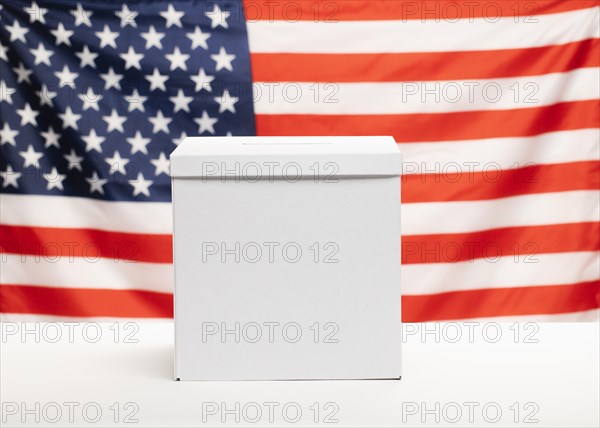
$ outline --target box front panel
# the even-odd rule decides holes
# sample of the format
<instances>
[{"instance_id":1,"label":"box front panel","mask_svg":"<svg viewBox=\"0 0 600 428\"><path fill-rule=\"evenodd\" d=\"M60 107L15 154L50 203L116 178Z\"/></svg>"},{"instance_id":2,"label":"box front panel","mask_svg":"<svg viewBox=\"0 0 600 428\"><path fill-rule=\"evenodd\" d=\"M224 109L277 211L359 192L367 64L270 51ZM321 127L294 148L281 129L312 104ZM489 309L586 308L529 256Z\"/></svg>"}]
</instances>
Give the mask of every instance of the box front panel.
<instances>
[{"instance_id":1,"label":"box front panel","mask_svg":"<svg viewBox=\"0 0 600 428\"><path fill-rule=\"evenodd\" d=\"M175 219L176 319L177 363L180 379L301 379L356 378L398 378L400 374L400 180L396 178L344 179L333 182L266 180L259 182L177 179L174 188Z\"/></svg>"}]
</instances>

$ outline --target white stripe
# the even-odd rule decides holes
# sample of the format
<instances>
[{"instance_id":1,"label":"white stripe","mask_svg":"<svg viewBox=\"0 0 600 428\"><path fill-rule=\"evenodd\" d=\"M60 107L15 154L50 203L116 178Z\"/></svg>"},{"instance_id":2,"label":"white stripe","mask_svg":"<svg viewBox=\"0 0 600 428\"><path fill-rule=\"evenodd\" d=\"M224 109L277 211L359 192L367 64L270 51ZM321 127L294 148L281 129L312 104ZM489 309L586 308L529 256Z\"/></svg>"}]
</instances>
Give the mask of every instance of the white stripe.
<instances>
[{"instance_id":1,"label":"white stripe","mask_svg":"<svg viewBox=\"0 0 600 428\"><path fill-rule=\"evenodd\" d=\"M17 195L1 194L0 199L0 223L7 225L18 225L38 227L84 228L137 233L170 234L172 229L171 220L172 214L171 203L126 202L109 202L83 198L55 196L29 195Z\"/></svg>"},{"instance_id":2,"label":"white stripe","mask_svg":"<svg viewBox=\"0 0 600 428\"><path fill-rule=\"evenodd\" d=\"M571 131L561 131L537 135L533 137L513 138L500 138L460 141L455 141L427 143L400 143L399 147L403 154L403 174L433 173L447 173L455 177L455 173L459 172L467 174L473 171L490 171L490 177L499 169L511 169L536 164L552 164L593 160L600 160L600 134L597 129L582 129Z\"/></svg>"},{"instance_id":3,"label":"white stripe","mask_svg":"<svg viewBox=\"0 0 600 428\"><path fill-rule=\"evenodd\" d=\"M568 284L597 280L600 276L598 268L600 264L600 252L576 252L524 255L517 257L510 255L497 258L483 259L454 263L418 264L402 265L402 295L415 295L432 294L444 292L526 286L536 286Z\"/></svg>"},{"instance_id":4,"label":"white stripe","mask_svg":"<svg viewBox=\"0 0 600 428\"><path fill-rule=\"evenodd\" d=\"M257 83L253 85L255 110L257 114L389 114L438 113L489 110L500 110L546 106L561 102L595 99L600 98L600 68L584 68L564 73L555 73L538 76L532 76L496 79L419 82L332 83L293 82L271 83Z\"/></svg>"},{"instance_id":5,"label":"white stripe","mask_svg":"<svg viewBox=\"0 0 600 428\"><path fill-rule=\"evenodd\" d=\"M599 15L599 7L561 13L540 15L536 16L537 23L515 22L514 17L504 17L495 22L489 22L482 18L470 20L466 19L453 22L429 20L387 21L292 22L284 21L259 21L247 23L250 51L258 53L337 53L432 52L507 49L524 48L567 43L600 36Z\"/></svg>"},{"instance_id":6,"label":"white stripe","mask_svg":"<svg viewBox=\"0 0 600 428\"><path fill-rule=\"evenodd\" d=\"M402 208L402 230L405 235L419 234L458 233L504 227L598 221L600 214L599 191L571 191L517 196L481 201L437 202L404 204ZM171 234L171 203L152 203L106 202L70 197L2 194L0 205L1 224L37 227L86 228L136 233Z\"/></svg>"},{"instance_id":7,"label":"white stripe","mask_svg":"<svg viewBox=\"0 0 600 428\"><path fill-rule=\"evenodd\" d=\"M510 316L476 318L476 320L483 323L486 322L496 322L500 323L505 322L510 322L511 324L515 322L580 322L598 322L600 319L600 309L592 309L592 310L559 314L545 314Z\"/></svg>"},{"instance_id":8,"label":"white stripe","mask_svg":"<svg viewBox=\"0 0 600 428\"><path fill-rule=\"evenodd\" d=\"M595 280L599 277L600 252L572 252L568 253L521 255L516 260L514 254L494 259L491 253L489 259L479 259L456 263L410 264L402 266L402 291L403 295L428 294L451 291L526 286L537 286L559 284L567 284ZM70 259L66 256L57 261L42 258L38 260L33 256L10 255L4 254L1 262L0 284L20 284L66 288L113 289L131 289L173 293L172 277L172 264L133 263L118 262L108 259L92 261L81 258Z\"/></svg>"},{"instance_id":9,"label":"white stripe","mask_svg":"<svg viewBox=\"0 0 600 428\"><path fill-rule=\"evenodd\" d=\"M402 215L402 235L457 233L507 227L586 222L597 222L600 217L600 192L594 191L575 191L525 195L481 201L437 202L404 204L401 209Z\"/></svg>"},{"instance_id":10,"label":"white stripe","mask_svg":"<svg viewBox=\"0 0 600 428\"><path fill-rule=\"evenodd\" d=\"M76 257L71 259L67 254L57 259L23 255L2 254L0 278L0 284L18 284L67 288L121 289L131 289L164 292L173 292L173 269L171 264L148 263L117 261L110 259L88 259Z\"/></svg>"}]
</instances>

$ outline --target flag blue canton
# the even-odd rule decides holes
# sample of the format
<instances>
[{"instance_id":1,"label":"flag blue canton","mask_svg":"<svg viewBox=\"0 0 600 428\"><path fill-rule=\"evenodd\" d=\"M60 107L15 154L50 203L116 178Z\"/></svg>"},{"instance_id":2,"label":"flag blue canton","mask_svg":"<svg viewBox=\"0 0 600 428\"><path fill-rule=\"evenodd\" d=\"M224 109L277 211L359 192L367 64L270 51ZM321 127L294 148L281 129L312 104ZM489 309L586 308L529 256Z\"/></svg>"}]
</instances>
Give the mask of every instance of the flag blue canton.
<instances>
[{"instance_id":1,"label":"flag blue canton","mask_svg":"<svg viewBox=\"0 0 600 428\"><path fill-rule=\"evenodd\" d=\"M241 5L238 1L118 3L113 1L93 2L48 1L28 2L2 0L0 50L0 163L1 191L7 193L74 196L121 201L171 201L168 156L185 136L232 135L255 135L250 59L247 32Z\"/></svg>"}]
</instances>

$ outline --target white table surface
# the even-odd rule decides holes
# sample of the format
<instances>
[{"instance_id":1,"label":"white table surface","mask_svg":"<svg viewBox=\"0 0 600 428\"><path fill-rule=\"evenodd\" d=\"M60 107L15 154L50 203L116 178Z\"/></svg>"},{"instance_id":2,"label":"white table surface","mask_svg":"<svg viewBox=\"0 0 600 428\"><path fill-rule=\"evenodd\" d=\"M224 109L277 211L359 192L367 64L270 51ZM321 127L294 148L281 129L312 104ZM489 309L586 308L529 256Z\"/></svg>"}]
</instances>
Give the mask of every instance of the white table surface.
<instances>
[{"instance_id":1,"label":"white table surface","mask_svg":"<svg viewBox=\"0 0 600 428\"><path fill-rule=\"evenodd\" d=\"M2 426L114 426L167 427L208 426L383 426L553 427L598 427L600 423L600 358L599 327L597 323L475 323L437 323L405 326L402 381L188 382L173 381L173 326L171 322L99 323L73 325L5 322L2 326L0 361L0 400L2 404ZM124 422L128 414L132 422Z\"/></svg>"}]
</instances>

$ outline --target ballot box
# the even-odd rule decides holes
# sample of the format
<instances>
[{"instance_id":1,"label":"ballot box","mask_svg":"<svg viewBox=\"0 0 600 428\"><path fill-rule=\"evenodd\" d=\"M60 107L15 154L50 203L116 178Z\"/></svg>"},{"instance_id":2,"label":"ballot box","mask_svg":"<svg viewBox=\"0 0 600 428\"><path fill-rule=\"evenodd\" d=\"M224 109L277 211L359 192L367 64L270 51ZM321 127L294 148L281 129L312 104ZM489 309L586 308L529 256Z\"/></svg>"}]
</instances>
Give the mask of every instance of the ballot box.
<instances>
[{"instance_id":1,"label":"ballot box","mask_svg":"<svg viewBox=\"0 0 600 428\"><path fill-rule=\"evenodd\" d=\"M171 155L174 243L175 378L179 380L252 380L399 379L401 375L400 190L401 154L392 137L369 136L365 137L187 137Z\"/></svg>"}]
</instances>

